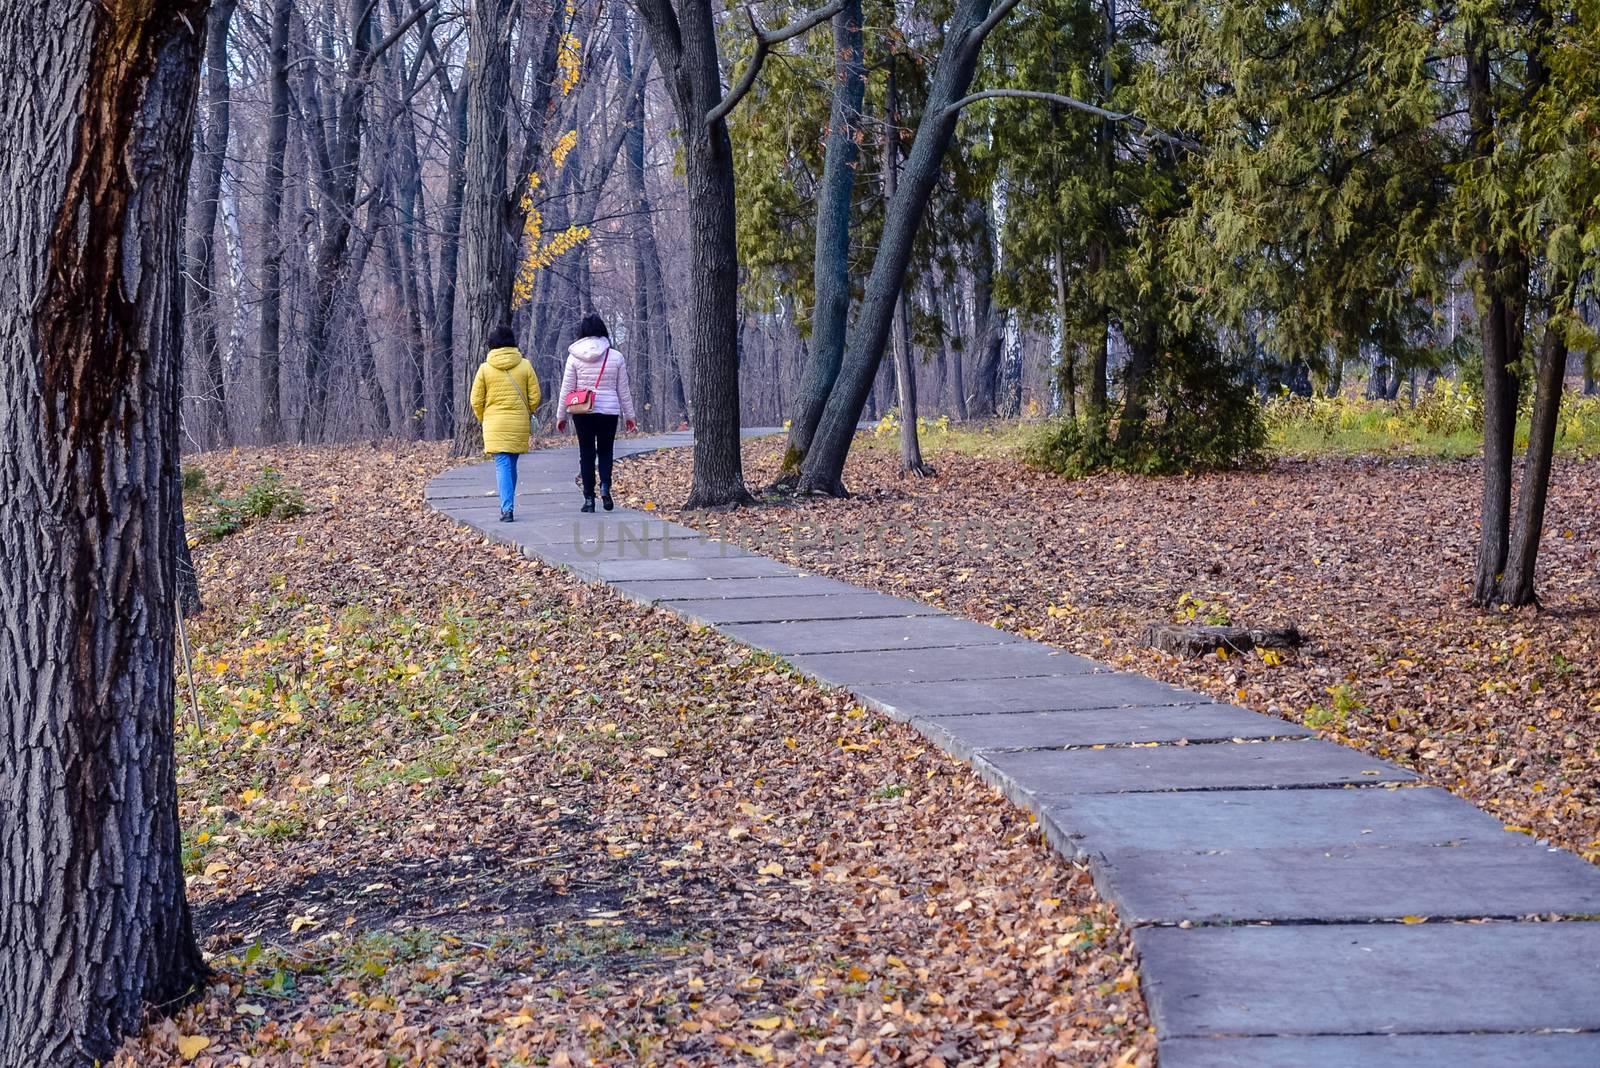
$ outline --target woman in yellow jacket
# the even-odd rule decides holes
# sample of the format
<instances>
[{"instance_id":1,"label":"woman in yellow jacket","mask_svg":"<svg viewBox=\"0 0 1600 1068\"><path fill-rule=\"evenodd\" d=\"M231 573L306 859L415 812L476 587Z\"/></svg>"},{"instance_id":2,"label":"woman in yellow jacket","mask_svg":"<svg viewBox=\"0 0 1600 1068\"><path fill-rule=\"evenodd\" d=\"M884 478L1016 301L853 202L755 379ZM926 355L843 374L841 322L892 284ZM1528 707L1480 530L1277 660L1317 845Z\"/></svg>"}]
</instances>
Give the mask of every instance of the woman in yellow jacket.
<instances>
[{"instance_id":1,"label":"woman in yellow jacket","mask_svg":"<svg viewBox=\"0 0 1600 1068\"><path fill-rule=\"evenodd\" d=\"M532 367L515 346L515 337L510 325L499 325L489 333L487 356L476 374L471 393L472 407L482 426L486 453L494 456L502 522L512 522L516 486L518 457L529 450L531 414L541 402L540 388Z\"/></svg>"}]
</instances>

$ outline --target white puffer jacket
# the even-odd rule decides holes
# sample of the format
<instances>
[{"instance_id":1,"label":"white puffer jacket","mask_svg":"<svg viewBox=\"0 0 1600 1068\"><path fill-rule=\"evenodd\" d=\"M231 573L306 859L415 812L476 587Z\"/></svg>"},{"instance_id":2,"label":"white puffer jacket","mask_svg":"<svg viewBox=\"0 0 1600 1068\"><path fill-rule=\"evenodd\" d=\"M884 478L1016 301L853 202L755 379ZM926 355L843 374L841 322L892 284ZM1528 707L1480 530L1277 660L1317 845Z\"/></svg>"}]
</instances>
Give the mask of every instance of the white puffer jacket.
<instances>
[{"instance_id":1,"label":"white puffer jacket","mask_svg":"<svg viewBox=\"0 0 1600 1068\"><path fill-rule=\"evenodd\" d=\"M625 358L603 337L581 338L570 346L558 398L557 419L567 418L566 397L572 390L589 389L595 392L595 413L619 415L627 422L636 418Z\"/></svg>"}]
</instances>

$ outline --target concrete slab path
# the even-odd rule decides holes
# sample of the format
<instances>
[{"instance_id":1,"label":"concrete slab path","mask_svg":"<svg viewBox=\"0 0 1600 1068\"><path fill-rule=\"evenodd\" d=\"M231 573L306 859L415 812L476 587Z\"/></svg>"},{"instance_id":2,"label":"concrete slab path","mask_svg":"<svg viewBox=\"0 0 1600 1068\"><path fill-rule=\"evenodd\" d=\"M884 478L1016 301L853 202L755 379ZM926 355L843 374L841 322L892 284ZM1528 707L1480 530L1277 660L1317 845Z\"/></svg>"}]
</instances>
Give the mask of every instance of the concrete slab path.
<instances>
[{"instance_id":1,"label":"concrete slab path","mask_svg":"<svg viewBox=\"0 0 1600 1068\"><path fill-rule=\"evenodd\" d=\"M780 657L821 682L850 689L865 705L911 724L1038 816L1056 848L1087 865L1134 932L1163 1068L1346 1068L1540 1065L1544 1068L1600 1067L1600 868L1506 830L1490 816L1390 763L1313 737L1305 728L1132 673L1124 672L910 601L817 576L635 510L579 515L575 448L536 452L524 459L515 523L500 524L489 465L458 468L436 478L426 492L432 506L495 539L646 604L659 605ZM692 443L682 433L620 440L618 458Z\"/></svg>"}]
</instances>

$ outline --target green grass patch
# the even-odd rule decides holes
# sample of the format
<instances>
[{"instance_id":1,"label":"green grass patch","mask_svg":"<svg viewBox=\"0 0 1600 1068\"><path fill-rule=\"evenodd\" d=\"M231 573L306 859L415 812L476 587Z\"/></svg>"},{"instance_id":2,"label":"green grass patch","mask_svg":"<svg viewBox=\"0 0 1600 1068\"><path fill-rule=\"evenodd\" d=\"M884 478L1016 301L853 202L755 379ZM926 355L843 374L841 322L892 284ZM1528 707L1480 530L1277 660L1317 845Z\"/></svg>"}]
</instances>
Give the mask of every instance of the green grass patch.
<instances>
[{"instance_id":1,"label":"green grass patch","mask_svg":"<svg viewBox=\"0 0 1600 1068\"><path fill-rule=\"evenodd\" d=\"M943 454L983 458L1009 458L1019 455L1035 430L1036 423L1018 420L953 422L947 414L932 418L918 417L918 436L923 452L931 460ZM870 430L864 431L858 440L870 451L898 453L900 422L897 409L890 409Z\"/></svg>"},{"instance_id":2,"label":"green grass patch","mask_svg":"<svg viewBox=\"0 0 1600 1068\"><path fill-rule=\"evenodd\" d=\"M1482 447L1482 402L1472 389L1442 381L1413 404L1408 401L1376 401L1348 395L1309 398L1287 397L1271 401L1264 407L1270 449L1277 454L1298 456L1405 455L1456 458L1477 455ZM1569 390L1563 397L1557 430L1557 453L1581 458L1600 455L1600 396L1585 396ZM1517 419L1516 448L1526 448L1531 423L1526 411Z\"/></svg>"}]
</instances>

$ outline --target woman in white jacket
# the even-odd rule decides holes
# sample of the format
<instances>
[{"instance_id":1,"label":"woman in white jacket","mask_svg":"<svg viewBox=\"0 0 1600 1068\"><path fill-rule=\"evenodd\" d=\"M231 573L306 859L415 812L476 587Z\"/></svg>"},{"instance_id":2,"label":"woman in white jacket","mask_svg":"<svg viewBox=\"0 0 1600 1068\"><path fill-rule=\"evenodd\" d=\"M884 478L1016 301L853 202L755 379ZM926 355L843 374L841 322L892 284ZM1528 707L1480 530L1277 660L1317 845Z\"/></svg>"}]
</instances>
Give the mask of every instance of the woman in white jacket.
<instances>
[{"instance_id":1,"label":"woman in white jacket","mask_svg":"<svg viewBox=\"0 0 1600 1068\"><path fill-rule=\"evenodd\" d=\"M580 448L580 466L585 501L581 511L594 513L596 467L598 463L600 499L606 511L614 508L611 490L614 441L620 416L629 432L636 429L635 412L625 357L611 347L608 328L599 316L591 313L584 318L578 328L579 339L570 346L558 398L556 429L564 432L569 414L567 407L575 392L593 391L591 411L570 413Z\"/></svg>"}]
</instances>

